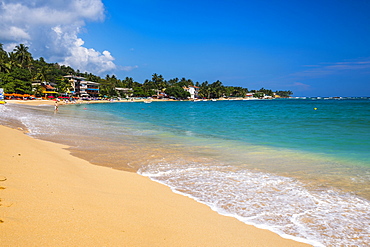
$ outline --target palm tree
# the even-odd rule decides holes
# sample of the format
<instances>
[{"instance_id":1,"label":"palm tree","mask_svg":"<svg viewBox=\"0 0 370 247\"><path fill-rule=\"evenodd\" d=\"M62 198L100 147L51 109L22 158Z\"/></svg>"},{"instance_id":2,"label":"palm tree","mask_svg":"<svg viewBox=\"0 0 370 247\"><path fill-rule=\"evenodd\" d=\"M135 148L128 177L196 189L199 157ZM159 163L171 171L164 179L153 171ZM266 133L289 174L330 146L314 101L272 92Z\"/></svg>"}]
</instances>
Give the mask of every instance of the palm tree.
<instances>
[{"instance_id":1,"label":"palm tree","mask_svg":"<svg viewBox=\"0 0 370 247\"><path fill-rule=\"evenodd\" d=\"M6 61L2 60L0 62L0 72L7 73L9 73L11 70L11 66L9 62L4 62Z\"/></svg>"},{"instance_id":2,"label":"palm tree","mask_svg":"<svg viewBox=\"0 0 370 247\"><path fill-rule=\"evenodd\" d=\"M35 96L39 97L43 96L43 93L44 89L41 85L37 85L32 92L34 95L35 93Z\"/></svg>"},{"instance_id":3,"label":"palm tree","mask_svg":"<svg viewBox=\"0 0 370 247\"><path fill-rule=\"evenodd\" d=\"M178 83L178 84L180 87L184 87L193 86L194 84L192 80L191 79L187 79L183 77Z\"/></svg>"},{"instance_id":4,"label":"palm tree","mask_svg":"<svg viewBox=\"0 0 370 247\"><path fill-rule=\"evenodd\" d=\"M0 72L9 73L11 69L11 67L9 62L9 58L7 52L3 49L3 45L4 44L0 43Z\"/></svg>"},{"instance_id":5,"label":"palm tree","mask_svg":"<svg viewBox=\"0 0 370 247\"><path fill-rule=\"evenodd\" d=\"M9 57L9 62L8 62L10 66L11 70L12 69L15 67L21 67L21 66L18 62L16 56L17 55L13 52L10 52L8 53Z\"/></svg>"},{"instance_id":6,"label":"palm tree","mask_svg":"<svg viewBox=\"0 0 370 247\"><path fill-rule=\"evenodd\" d=\"M202 98L208 98L209 100L211 92L209 83L207 82L209 81L206 81L204 82L200 85L199 94Z\"/></svg>"},{"instance_id":7,"label":"palm tree","mask_svg":"<svg viewBox=\"0 0 370 247\"><path fill-rule=\"evenodd\" d=\"M36 77L35 75L34 80L38 80L42 82L47 81L47 69L46 67L42 67L38 69L37 72Z\"/></svg>"},{"instance_id":8,"label":"palm tree","mask_svg":"<svg viewBox=\"0 0 370 247\"><path fill-rule=\"evenodd\" d=\"M210 88L212 95L213 98L219 98L222 94L223 90L223 86L221 81L217 80L217 81L212 83L210 86Z\"/></svg>"},{"instance_id":9,"label":"palm tree","mask_svg":"<svg viewBox=\"0 0 370 247\"><path fill-rule=\"evenodd\" d=\"M133 88L134 86L134 81L132 77L126 77L124 81L123 82L125 86L129 88Z\"/></svg>"},{"instance_id":10,"label":"palm tree","mask_svg":"<svg viewBox=\"0 0 370 247\"><path fill-rule=\"evenodd\" d=\"M177 78L172 78L174 79L170 79L168 82L168 85L171 86L175 86L179 81L179 79Z\"/></svg>"},{"instance_id":11,"label":"palm tree","mask_svg":"<svg viewBox=\"0 0 370 247\"><path fill-rule=\"evenodd\" d=\"M157 89L162 91L165 87L166 89L166 84L167 84L162 75L159 75L155 73L152 75L152 79L153 87L155 87L151 89Z\"/></svg>"},{"instance_id":12,"label":"palm tree","mask_svg":"<svg viewBox=\"0 0 370 247\"><path fill-rule=\"evenodd\" d=\"M15 53L15 57L16 59L22 67L26 67L30 69L30 63L31 63L33 59L31 53L27 50L30 48L24 45L25 44L21 44L16 46L15 47L13 50Z\"/></svg>"},{"instance_id":13,"label":"palm tree","mask_svg":"<svg viewBox=\"0 0 370 247\"><path fill-rule=\"evenodd\" d=\"M6 60L8 56L7 57L7 52L3 49L3 45L4 44L0 43L0 59L2 60Z\"/></svg>"}]
</instances>

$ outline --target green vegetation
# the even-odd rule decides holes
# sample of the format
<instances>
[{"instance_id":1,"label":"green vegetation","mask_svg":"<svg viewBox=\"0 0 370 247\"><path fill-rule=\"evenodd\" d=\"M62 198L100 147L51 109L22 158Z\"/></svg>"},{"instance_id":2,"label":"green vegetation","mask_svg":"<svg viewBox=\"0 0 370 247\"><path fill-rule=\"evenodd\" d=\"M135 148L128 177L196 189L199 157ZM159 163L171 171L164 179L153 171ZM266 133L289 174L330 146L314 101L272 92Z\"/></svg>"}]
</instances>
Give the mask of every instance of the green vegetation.
<instances>
[{"instance_id":1,"label":"green vegetation","mask_svg":"<svg viewBox=\"0 0 370 247\"><path fill-rule=\"evenodd\" d=\"M100 83L100 96L113 97L120 97L119 92L115 88L132 88L134 97L148 97L165 93L167 96L179 99L186 99L191 95L183 89L184 87L195 86L199 88L199 97L208 99L212 98L227 97L243 97L248 93L253 92L255 97L263 97L263 95L274 96L275 93L282 97L289 97L293 93L290 91L278 91L274 92L263 88L259 90L254 90L250 91L246 88L229 86L225 86L218 80L212 83L205 82L199 83L186 78L165 80L162 75L153 74L151 80L147 79L142 83L136 82L132 77L127 77L123 80L119 79L114 75L106 75L105 79L87 72L83 73L68 66L60 65L57 63L49 63L45 62L44 58L34 59L28 49L24 44L17 45L12 52L5 52L1 43L0 46L0 88L4 88L5 93L33 94L37 96L42 96L42 86L31 87L33 82L49 82L54 84L58 93L65 93L70 89L70 85L67 79L62 76L73 75L86 78L86 80Z\"/></svg>"}]
</instances>

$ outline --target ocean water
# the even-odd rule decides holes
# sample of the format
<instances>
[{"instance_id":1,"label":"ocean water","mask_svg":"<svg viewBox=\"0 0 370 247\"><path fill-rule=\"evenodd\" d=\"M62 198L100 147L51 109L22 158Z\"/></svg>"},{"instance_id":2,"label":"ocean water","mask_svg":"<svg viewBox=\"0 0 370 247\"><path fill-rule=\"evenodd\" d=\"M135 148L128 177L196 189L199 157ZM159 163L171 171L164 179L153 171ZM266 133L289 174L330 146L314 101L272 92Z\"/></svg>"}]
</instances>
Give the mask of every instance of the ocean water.
<instances>
[{"instance_id":1,"label":"ocean water","mask_svg":"<svg viewBox=\"0 0 370 247\"><path fill-rule=\"evenodd\" d=\"M370 246L370 99L324 100L295 100L281 100L181 102L123 103L91 104L60 106L58 112L54 114L52 106L38 106L0 105L0 124L27 129L30 135L42 139L68 144L72 153L93 163L136 172L168 186L175 192L185 195L207 205L221 214L234 217L245 223L273 231L285 237L319 246Z\"/></svg>"}]
</instances>

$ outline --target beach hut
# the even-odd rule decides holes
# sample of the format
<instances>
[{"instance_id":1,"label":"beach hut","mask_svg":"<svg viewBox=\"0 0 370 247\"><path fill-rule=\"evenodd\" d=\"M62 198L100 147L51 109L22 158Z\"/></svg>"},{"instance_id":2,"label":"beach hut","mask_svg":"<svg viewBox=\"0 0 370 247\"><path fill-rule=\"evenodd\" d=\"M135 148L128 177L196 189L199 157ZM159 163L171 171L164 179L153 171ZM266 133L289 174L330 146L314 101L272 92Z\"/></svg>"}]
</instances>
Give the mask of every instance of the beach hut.
<instances>
[{"instance_id":1,"label":"beach hut","mask_svg":"<svg viewBox=\"0 0 370 247\"><path fill-rule=\"evenodd\" d=\"M48 84L43 85L41 86L45 89L44 90L42 93L44 94L44 99L52 99L56 97L58 93L58 92L55 91L55 88Z\"/></svg>"}]
</instances>

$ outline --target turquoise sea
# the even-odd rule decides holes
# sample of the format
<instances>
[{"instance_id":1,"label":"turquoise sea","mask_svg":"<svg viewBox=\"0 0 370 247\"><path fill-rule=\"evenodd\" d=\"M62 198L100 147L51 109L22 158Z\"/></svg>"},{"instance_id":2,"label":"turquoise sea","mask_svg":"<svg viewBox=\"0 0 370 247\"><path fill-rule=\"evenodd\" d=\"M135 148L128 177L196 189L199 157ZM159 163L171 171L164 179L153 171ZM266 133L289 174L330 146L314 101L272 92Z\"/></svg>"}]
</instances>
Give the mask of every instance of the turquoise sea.
<instances>
[{"instance_id":1,"label":"turquoise sea","mask_svg":"<svg viewBox=\"0 0 370 247\"><path fill-rule=\"evenodd\" d=\"M127 103L88 104L61 106L56 114L51 106L0 105L0 124L26 128L31 136L70 145L73 154L97 164L135 172L171 187L173 191L187 196L207 205L221 214L234 217L248 224L271 230L285 237L319 246L370 246L370 99L278 99L274 100L236 100L224 101Z\"/></svg>"}]
</instances>

